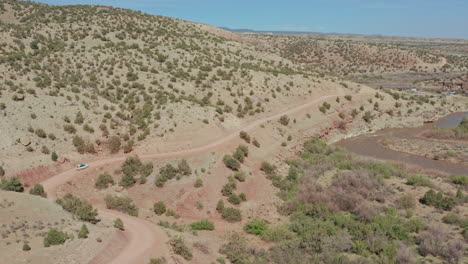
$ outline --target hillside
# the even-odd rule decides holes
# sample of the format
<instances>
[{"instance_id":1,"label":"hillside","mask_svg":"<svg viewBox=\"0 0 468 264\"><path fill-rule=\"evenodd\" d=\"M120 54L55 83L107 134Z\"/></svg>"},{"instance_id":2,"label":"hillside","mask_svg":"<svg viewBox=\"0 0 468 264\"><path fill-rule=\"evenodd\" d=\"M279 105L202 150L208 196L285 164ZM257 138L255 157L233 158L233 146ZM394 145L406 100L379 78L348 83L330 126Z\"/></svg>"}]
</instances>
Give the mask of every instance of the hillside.
<instances>
[{"instance_id":1,"label":"hillside","mask_svg":"<svg viewBox=\"0 0 468 264\"><path fill-rule=\"evenodd\" d=\"M368 75L409 75L433 72L459 75L464 66L453 66L446 55L387 41L381 42L288 36L242 35L206 25L122 9L98 6L50 6L31 2L0 0L0 129L0 218L1 226L0 255L9 263L171 264L329 263L464 263L467 233L466 178L392 159L379 160L351 153L332 144L348 138L374 138L384 130L391 135L377 142L385 152L396 146L382 146L391 140L413 140L419 135L398 138L392 129L426 126L450 113L468 111L467 97L391 89L376 89L349 80ZM66 233L50 236L34 227L39 220ZM77 238L84 223L91 231L87 239ZM451 167L453 159L432 160ZM76 164L88 164L85 170L77 170ZM41 195L47 199L12 192ZM29 243L31 250L22 249L23 243ZM372 148L362 142L360 149Z\"/></svg>"},{"instance_id":2,"label":"hillside","mask_svg":"<svg viewBox=\"0 0 468 264\"><path fill-rule=\"evenodd\" d=\"M172 135L177 135L193 129L211 133L218 133L231 128L239 127L240 123L288 105L304 97L343 88L334 78L319 78L315 73L306 71L290 61L273 54L257 51L253 46L225 39L210 33L210 27L169 18L147 15L127 10L88 6L56 7L19 1L2 1L0 23L0 70L3 74L0 101L4 119L0 147L5 155L0 158L14 170L24 166L24 158L36 166L47 162L51 152L56 151L59 156L71 159L78 157L69 151L73 145L72 139L76 136L75 144L82 153L104 152L107 140L113 136L120 138L127 153L133 149L133 145ZM17 159L21 154L21 164Z\"/></svg>"}]
</instances>

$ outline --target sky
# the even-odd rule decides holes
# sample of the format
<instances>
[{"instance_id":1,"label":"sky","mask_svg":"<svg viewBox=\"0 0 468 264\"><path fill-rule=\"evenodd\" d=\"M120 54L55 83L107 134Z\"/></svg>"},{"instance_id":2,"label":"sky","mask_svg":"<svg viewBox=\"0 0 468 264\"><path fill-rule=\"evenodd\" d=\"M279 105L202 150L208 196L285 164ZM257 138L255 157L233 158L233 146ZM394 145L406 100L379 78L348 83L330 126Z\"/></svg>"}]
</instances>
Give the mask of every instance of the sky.
<instances>
[{"instance_id":1,"label":"sky","mask_svg":"<svg viewBox=\"0 0 468 264\"><path fill-rule=\"evenodd\" d=\"M151 14L167 16L210 25L235 29L273 30L280 31L303 31L327 33L338 33L397 36L448 38L459 38L468 39L468 0L286 0L140 0L38 0L38 2L55 5L69 5L84 4L101 5L125 8L136 10Z\"/></svg>"}]
</instances>

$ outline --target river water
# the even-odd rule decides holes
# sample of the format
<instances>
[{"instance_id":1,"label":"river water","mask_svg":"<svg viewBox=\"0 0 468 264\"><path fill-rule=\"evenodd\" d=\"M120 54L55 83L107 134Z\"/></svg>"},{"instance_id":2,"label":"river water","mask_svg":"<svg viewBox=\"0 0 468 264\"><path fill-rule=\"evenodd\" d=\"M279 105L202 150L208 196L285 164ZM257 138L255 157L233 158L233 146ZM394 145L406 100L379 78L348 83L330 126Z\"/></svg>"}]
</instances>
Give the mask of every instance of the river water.
<instances>
[{"instance_id":1,"label":"river water","mask_svg":"<svg viewBox=\"0 0 468 264\"><path fill-rule=\"evenodd\" d=\"M421 156L401 152L392 150L381 145L378 141L387 136L391 137L392 136L409 138L416 135L424 130L432 128L433 126L442 127L454 127L460 124L461 120L466 116L468 116L468 112L452 114L441 119L432 124L426 124L422 126L413 128L384 129L376 133L368 135L363 135L343 140L336 143L336 145L356 154L388 161L394 161L411 165L415 165L425 169L436 170L454 175L468 175L468 167L461 164L456 164L440 160L435 160Z\"/></svg>"}]
</instances>

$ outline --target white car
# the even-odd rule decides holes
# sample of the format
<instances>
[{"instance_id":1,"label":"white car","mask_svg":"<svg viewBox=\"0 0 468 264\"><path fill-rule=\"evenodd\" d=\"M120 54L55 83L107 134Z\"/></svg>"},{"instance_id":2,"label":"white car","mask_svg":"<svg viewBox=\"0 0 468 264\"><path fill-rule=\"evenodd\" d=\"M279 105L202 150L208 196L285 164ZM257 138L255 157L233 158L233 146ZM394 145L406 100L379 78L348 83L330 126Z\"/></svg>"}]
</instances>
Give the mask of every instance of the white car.
<instances>
[{"instance_id":1,"label":"white car","mask_svg":"<svg viewBox=\"0 0 468 264\"><path fill-rule=\"evenodd\" d=\"M83 170L88 168L90 166L87 164L80 164L78 165L77 166L77 170Z\"/></svg>"}]
</instances>

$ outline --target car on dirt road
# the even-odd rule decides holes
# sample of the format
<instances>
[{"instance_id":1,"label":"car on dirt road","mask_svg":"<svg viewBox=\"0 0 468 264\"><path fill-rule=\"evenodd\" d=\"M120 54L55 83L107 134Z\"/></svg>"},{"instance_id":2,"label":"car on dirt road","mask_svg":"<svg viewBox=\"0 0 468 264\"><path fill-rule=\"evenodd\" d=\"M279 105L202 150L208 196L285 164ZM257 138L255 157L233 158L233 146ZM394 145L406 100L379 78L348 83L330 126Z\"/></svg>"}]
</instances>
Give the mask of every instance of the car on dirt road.
<instances>
[{"instance_id":1,"label":"car on dirt road","mask_svg":"<svg viewBox=\"0 0 468 264\"><path fill-rule=\"evenodd\" d=\"M90 166L87 164L78 164L76 168L80 171L80 170L84 170L88 168Z\"/></svg>"}]
</instances>

